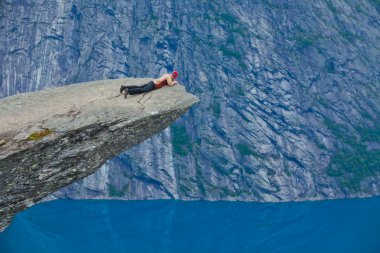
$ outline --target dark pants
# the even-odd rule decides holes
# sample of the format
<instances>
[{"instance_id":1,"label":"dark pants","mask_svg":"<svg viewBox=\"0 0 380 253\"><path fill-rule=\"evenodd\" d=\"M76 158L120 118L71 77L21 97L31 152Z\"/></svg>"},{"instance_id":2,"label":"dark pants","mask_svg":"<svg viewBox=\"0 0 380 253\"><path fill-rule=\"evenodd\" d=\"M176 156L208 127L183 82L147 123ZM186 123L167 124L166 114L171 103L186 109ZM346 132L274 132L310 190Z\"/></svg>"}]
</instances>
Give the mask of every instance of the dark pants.
<instances>
[{"instance_id":1,"label":"dark pants","mask_svg":"<svg viewBox=\"0 0 380 253\"><path fill-rule=\"evenodd\" d=\"M125 86L128 90L128 94L133 95L142 93L149 92L155 89L155 86L153 81L151 81L141 86Z\"/></svg>"}]
</instances>

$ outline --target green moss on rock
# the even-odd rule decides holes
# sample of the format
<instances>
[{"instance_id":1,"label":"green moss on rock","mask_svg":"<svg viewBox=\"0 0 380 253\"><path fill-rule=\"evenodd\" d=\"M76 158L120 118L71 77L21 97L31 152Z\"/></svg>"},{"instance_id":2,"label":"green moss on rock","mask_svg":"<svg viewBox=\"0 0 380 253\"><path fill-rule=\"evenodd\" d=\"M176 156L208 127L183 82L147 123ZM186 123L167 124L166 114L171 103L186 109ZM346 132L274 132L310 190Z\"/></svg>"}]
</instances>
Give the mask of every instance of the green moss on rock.
<instances>
[{"instance_id":1,"label":"green moss on rock","mask_svg":"<svg viewBox=\"0 0 380 253\"><path fill-rule=\"evenodd\" d=\"M343 188L359 192L362 191L361 184L366 178L378 175L380 172L380 150L367 150L366 142L380 142L380 127L372 128L366 128L362 127L355 129L360 136L360 139L358 140L349 134L345 127L338 124L331 120L325 119L325 123L328 128L343 145L331 158L330 162L327 168L327 175L331 177L335 177Z\"/></svg>"},{"instance_id":2,"label":"green moss on rock","mask_svg":"<svg viewBox=\"0 0 380 253\"><path fill-rule=\"evenodd\" d=\"M40 140L47 136L48 135L52 134L55 132L52 130L48 129L44 129L44 130L36 132L33 133L28 136L27 140L30 141L35 141Z\"/></svg>"},{"instance_id":3,"label":"green moss on rock","mask_svg":"<svg viewBox=\"0 0 380 253\"><path fill-rule=\"evenodd\" d=\"M128 185L125 185L121 188L123 189L118 189L113 185L112 184L108 185L108 187L109 195L115 197L123 197L126 193L128 190Z\"/></svg>"},{"instance_id":4,"label":"green moss on rock","mask_svg":"<svg viewBox=\"0 0 380 253\"><path fill-rule=\"evenodd\" d=\"M250 156L260 157L261 156L250 147L245 144L240 143L236 145L236 149L238 150L241 155L245 155Z\"/></svg>"},{"instance_id":5,"label":"green moss on rock","mask_svg":"<svg viewBox=\"0 0 380 253\"><path fill-rule=\"evenodd\" d=\"M186 156L192 149L190 138L187 133L185 127L177 125L172 125L171 128L172 138L172 142L173 152L181 156Z\"/></svg>"}]
</instances>

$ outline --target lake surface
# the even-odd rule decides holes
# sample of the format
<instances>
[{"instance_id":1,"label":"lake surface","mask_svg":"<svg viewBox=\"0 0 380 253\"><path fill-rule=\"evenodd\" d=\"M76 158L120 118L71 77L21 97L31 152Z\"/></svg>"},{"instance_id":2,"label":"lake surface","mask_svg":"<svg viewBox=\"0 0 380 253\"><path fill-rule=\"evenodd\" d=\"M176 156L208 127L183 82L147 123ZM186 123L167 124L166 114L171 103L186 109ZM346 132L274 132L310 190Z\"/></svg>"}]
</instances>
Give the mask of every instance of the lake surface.
<instances>
[{"instance_id":1,"label":"lake surface","mask_svg":"<svg viewBox=\"0 0 380 253\"><path fill-rule=\"evenodd\" d=\"M26 252L52 253L57 252L92 252L244 252L335 252L345 252L375 253L380 252L380 198L376 198L335 200L293 203L255 203L233 202L186 202L169 200L161 201L151 201L59 200L34 206L16 216L11 226L4 232L0 234L0 253L15 252L19 253Z\"/></svg>"}]
</instances>

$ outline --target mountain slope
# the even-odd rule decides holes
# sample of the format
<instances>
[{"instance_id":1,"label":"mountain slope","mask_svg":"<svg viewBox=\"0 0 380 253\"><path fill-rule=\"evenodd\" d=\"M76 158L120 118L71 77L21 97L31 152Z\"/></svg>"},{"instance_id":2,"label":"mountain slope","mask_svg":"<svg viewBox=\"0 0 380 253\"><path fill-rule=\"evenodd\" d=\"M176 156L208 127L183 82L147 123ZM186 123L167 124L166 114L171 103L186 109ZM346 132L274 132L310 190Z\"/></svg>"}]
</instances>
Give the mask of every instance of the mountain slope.
<instances>
[{"instance_id":1,"label":"mountain slope","mask_svg":"<svg viewBox=\"0 0 380 253\"><path fill-rule=\"evenodd\" d=\"M231 199L261 201L279 201L379 195L380 109L380 45L379 2L375 0L351 1L326 0L315 3L308 2L280 3L268 0L256 1L194 1L183 3L175 1L131 1L127 3L82 2L70 0L51 3L36 1L32 4L22 1L2 2L0 47L1 61L1 96L40 89L44 84L53 83L60 85L76 82L128 76L155 76L176 69L180 72L179 79L190 92L200 97L201 102L192 108L187 116L177 121L174 126L105 164L98 173L56 193L55 197L149 199L162 198L201 199Z\"/></svg>"}]
</instances>

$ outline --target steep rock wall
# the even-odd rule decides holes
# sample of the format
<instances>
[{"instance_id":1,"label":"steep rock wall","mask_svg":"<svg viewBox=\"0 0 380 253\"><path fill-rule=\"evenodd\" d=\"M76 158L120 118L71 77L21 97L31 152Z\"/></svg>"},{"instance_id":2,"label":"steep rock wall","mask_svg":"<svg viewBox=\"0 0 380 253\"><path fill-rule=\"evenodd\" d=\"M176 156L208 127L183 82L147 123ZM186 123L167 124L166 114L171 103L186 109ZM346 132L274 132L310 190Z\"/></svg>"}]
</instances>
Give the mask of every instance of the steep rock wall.
<instances>
[{"instance_id":1,"label":"steep rock wall","mask_svg":"<svg viewBox=\"0 0 380 253\"><path fill-rule=\"evenodd\" d=\"M294 1L290 3L269 0L245 1L120 1L109 4L99 0L89 1L1 1L0 22L0 96L36 90L48 84L64 85L75 82L129 76L155 76L174 69L179 70L179 79L188 90L201 98L201 102L187 115L170 128L108 162L98 173L55 194L56 197L146 199L161 198L204 199L229 199L261 201L278 201L379 195L380 91L380 44L379 3L373 0L357 1L324 0L316 2Z\"/></svg>"}]
</instances>

